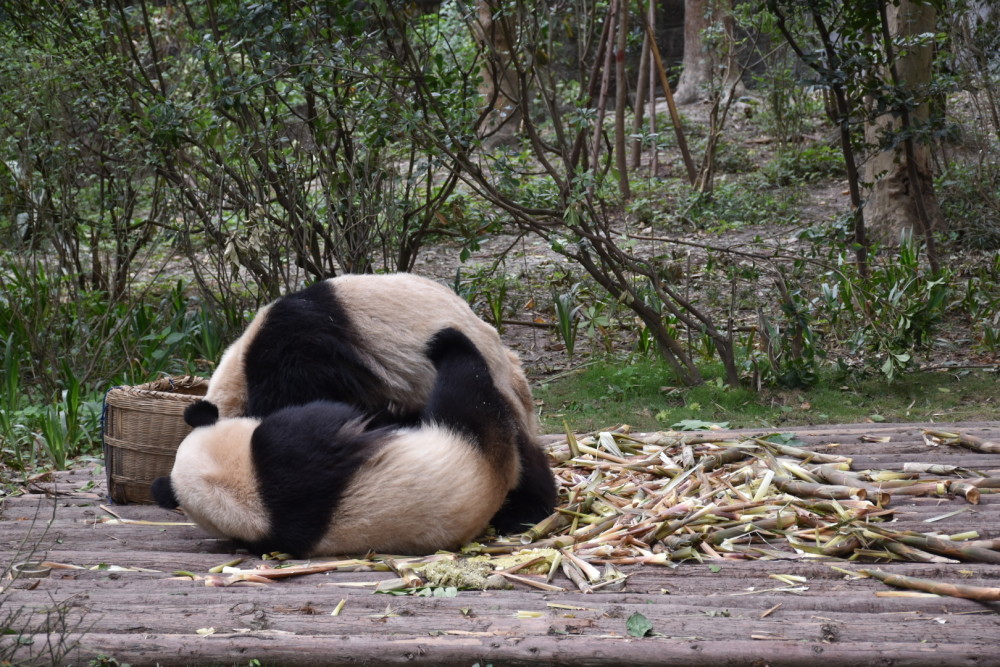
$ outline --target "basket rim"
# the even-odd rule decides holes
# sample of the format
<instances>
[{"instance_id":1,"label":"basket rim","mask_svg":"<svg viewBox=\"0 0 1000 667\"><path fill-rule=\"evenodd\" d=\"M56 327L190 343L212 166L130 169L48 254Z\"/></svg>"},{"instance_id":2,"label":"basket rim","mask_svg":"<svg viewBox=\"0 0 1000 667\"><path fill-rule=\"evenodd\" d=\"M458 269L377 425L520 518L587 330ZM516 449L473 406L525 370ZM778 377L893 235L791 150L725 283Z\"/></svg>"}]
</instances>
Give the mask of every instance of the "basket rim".
<instances>
[{"instance_id":1,"label":"basket rim","mask_svg":"<svg viewBox=\"0 0 1000 667\"><path fill-rule=\"evenodd\" d=\"M150 382L137 385L117 385L110 388L107 393L123 393L127 395L154 395L158 398L174 397L185 398L190 398L191 394L182 394L177 390L185 390L206 388L209 383L209 378L191 375L182 376L166 377Z\"/></svg>"}]
</instances>

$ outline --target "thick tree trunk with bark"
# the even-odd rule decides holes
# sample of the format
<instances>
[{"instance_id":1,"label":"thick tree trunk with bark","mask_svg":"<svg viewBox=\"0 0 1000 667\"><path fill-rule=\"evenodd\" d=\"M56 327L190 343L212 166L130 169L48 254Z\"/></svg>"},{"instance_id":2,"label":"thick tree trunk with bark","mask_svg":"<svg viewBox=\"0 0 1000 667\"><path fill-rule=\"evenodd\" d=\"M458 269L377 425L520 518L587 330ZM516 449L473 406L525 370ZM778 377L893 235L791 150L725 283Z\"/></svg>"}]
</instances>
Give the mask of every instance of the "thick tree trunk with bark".
<instances>
[{"instance_id":1,"label":"thick tree trunk with bark","mask_svg":"<svg viewBox=\"0 0 1000 667\"><path fill-rule=\"evenodd\" d=\"M490 112L490 116L484 126L484 140L487 147L514 142L521 123L521 108L517 77L511 61L514 44L514 17L509 13L516 11L515 7L498 1L477 0L477 22L476 31L488 55L484 60L481 91L484 101Z\"/></svg>"},{"instance_id":2,"label":"thick tree trunk with bark","mask_svg":"<svg viewBox=\"0 0 1000 667\"><path fill-rule=\"evenodd\" d=\"M731 0L685 0L684 19L684 46L681 73L674 96L677 104L689 104L709 98L713 75L719 77L722 72L717 70L725 69L725 82L728 83L731 76L738 76L738 71L729 55L733 25ZM724 32L721 44L705 43L705 30L719 26ZM723 89L729 88L720 80Z\"/></svg>"},{"instance_id":3,"label":"thick tree trunk with bark","mask_svg":"<svg viewBox=\"0 0 1000 667\"><path fill-rule=\"evenodd\" d=\"M921 220L924 216L931 231L942 229L944 221L933 190L933 178L929 147L919 140L912 140L909 149L904 141L896 141L884 150L880 150L865 164L864 181L873 185L867 195L866 214L869 234L874 240L891 245L897 244L902 234L910 233L919 238L925 233ZM890 33L896 38L934 32L936 18L934 6L907 0L901 0L898 6L889 3L886 9ZM916 98L927 97L923 90L932 80L933 45L927 44L909 48L897 55L896 66L900 85L905 86ZM884 144L887 134L899 132L905 119L887 112L866 127L866 140L873 144ZM927 121L929 109L926 103L909 112L910 126L916 128ZM908 161L907 153L911 154L912 164Z\"/></svg>"}]
</instances>

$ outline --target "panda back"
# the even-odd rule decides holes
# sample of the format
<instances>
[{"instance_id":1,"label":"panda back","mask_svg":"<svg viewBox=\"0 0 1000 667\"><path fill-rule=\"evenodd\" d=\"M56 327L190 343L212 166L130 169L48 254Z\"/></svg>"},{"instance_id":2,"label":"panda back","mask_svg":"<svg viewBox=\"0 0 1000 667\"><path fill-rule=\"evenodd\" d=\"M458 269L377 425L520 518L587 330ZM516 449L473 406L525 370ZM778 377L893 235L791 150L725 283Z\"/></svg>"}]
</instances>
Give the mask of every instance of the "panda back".
<instances>
[{"instance_id":1,"label":"panda back","mask_svg":"<svg viewBox=\"0 0 1000 667\"><path fill-rule=\"evenodd\" d=\"M436 333L445 328L454 328L467 336L482 354L491 370L498 390L523 413L522 418L529 433L537 434L537 425L528 387L516 355L504 346L496 330L479 318L465 301L450 289L434 281L411 274L399 273L383 275L345 275L329 280L342 304L348 304L363 358L372 360L371 366L381 381L389 401L405 412L418 412L424 407L433 387L435 371L426 354L427 344Z\"/></svg>"},{"instance_id":2,"label":"panda back","mask_svg":"<svg viewBox=\"0 0 1000 667\"><path fill-rule=\"evenodd\" d=\"M270 305L262 323L245 343L244 360L247 390L247 415L264 417L286 406L301 405L317 400L348 402L371 412L379 411L384 402L380 381L361 352L361 336L349 309L338 296L331 280L326 280L315 284L301 291L282 297Z\"/></svg>"}]
</instances>

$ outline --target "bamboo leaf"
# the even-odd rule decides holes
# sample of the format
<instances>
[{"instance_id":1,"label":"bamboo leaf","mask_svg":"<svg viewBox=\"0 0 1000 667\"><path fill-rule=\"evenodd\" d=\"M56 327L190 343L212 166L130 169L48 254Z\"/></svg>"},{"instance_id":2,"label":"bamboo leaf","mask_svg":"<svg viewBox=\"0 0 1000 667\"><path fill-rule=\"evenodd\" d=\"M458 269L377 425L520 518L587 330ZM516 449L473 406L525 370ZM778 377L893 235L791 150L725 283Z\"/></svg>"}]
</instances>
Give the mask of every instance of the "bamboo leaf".
<instances>
[{"instance_id":1,"label":"bamboo leaf","mask_svg":"<svg viewBox=\"0 0 1000 667\"><path fill-rule=\"evenodd\" d=\"M645 637L652 632L653 626L646 616L638 612L634 612L626 621L626 627L627 633L631 636L639 638Z\"/></svg>"}]
</instances>

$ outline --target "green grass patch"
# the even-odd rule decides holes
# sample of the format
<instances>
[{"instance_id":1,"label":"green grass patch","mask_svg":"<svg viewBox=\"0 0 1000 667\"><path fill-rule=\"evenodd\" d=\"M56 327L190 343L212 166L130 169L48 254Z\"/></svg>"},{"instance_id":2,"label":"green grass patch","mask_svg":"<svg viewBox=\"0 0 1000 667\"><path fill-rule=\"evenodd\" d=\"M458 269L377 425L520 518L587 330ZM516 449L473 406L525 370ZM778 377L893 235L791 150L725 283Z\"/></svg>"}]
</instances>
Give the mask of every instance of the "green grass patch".
<instances>
[{"instance_id":1,"label":"green grass patch","mask_svg":"<svg viewBox=\"0 0 1000 667\"><path fill-rule=\"evenodd\" d=\"M871 422L938 422L996 420L1000 403L1000 383L995 372L969 371L907 373L889 384L882 377L846 378L832 373L824 374L816 387L808 390L767 389L760 392L723 386L717 369L706 370L707 381L698 387L679 387L665 364L643 359L630 361L601 360L536 387L534 396L542 402L542 426L545 433L562 433L564 419L574 431L583 432L608 428L625 423L640 431L665 430L688 419L727 424L734 428L769 428L782 426Z\"/></svg>"}]
</instances>

